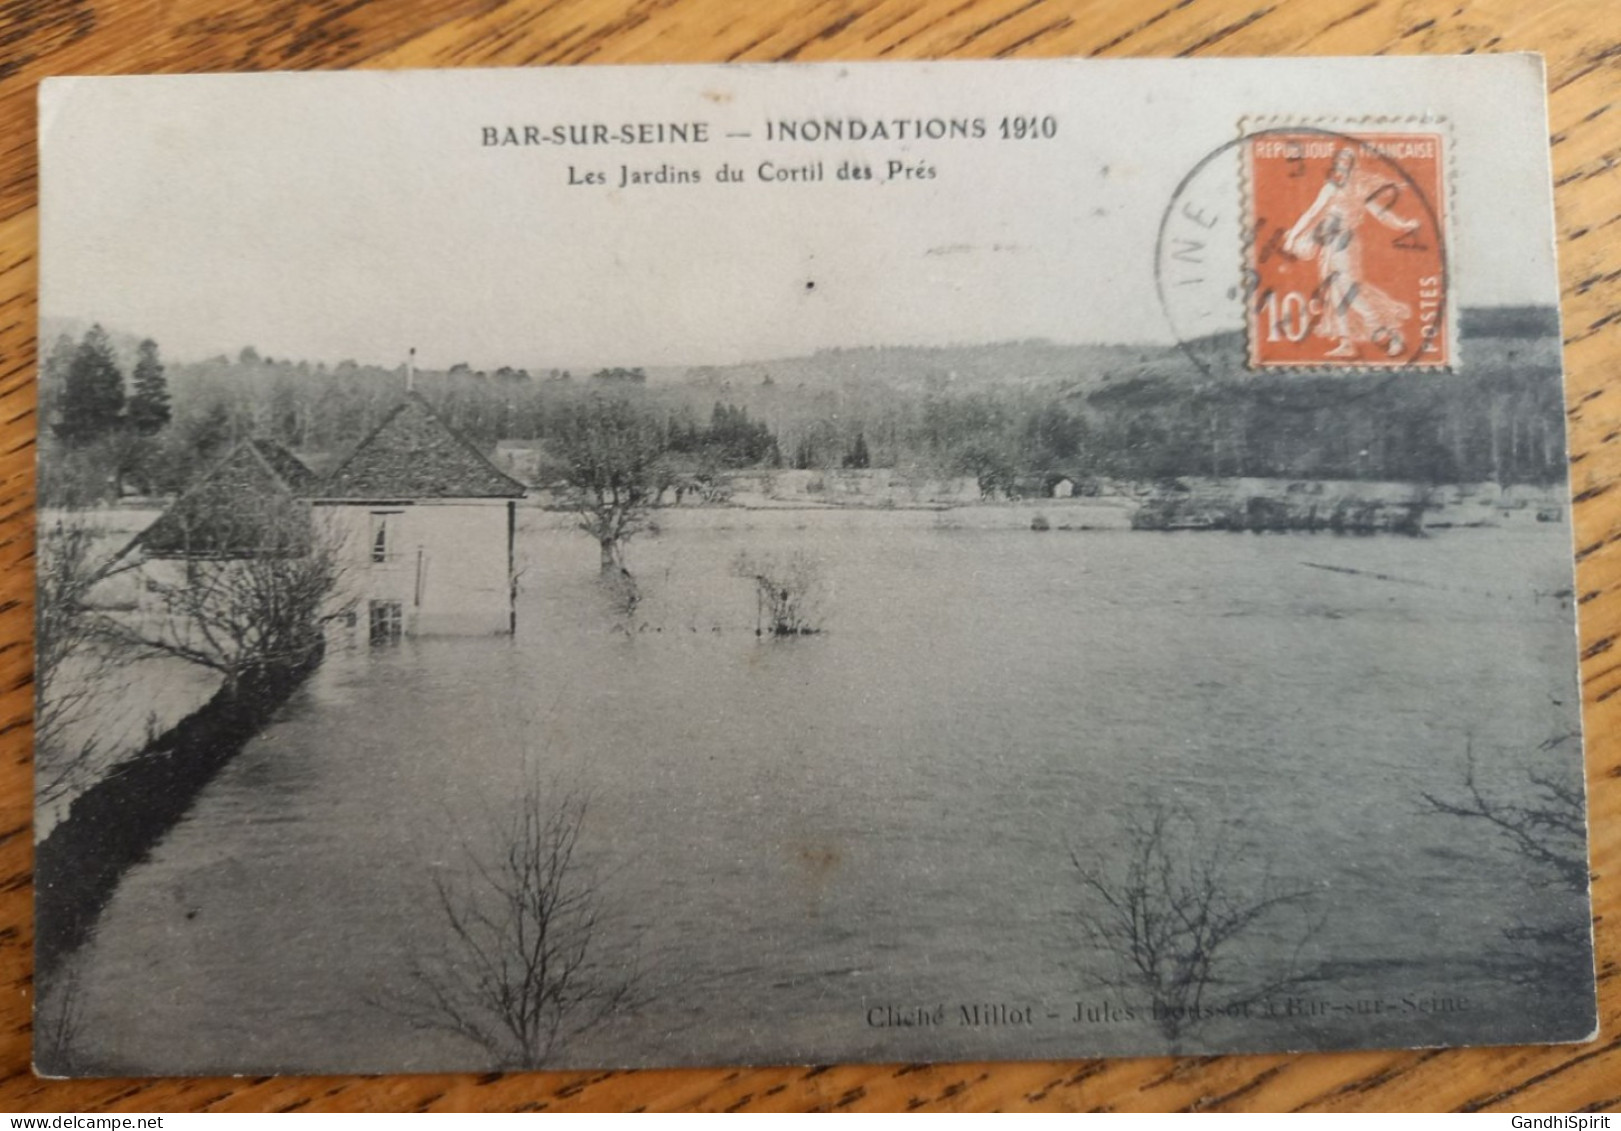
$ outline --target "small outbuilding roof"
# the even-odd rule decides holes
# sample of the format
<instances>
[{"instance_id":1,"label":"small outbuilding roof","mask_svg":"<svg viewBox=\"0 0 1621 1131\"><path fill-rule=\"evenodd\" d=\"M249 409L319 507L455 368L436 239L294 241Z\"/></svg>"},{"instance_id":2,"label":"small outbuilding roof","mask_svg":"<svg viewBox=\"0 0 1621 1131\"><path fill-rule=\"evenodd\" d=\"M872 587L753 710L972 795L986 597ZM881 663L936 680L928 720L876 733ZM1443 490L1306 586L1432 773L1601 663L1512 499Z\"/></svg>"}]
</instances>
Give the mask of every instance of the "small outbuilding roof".
<instances>
[{"instance_id":1,"label":"small outbuilding roof","mask_svg":"<svg viewBox=\"0 0 1621 1131\"><path fill-rule=\"evenodd\" d=\"M242 557L302 553L308 544L308 523L298 517L296 500L317 478L291 452L269 440L243 441L139 535L124 552L137 545L155 557Z\"/></svg>"},{"instance_id":2,"label":"small outbuilding roof","mask_svg":"<svg viewBox=\"0 0 1621 1131\"><path fill-rule=\"evenodd\" d=\"M502 472L473 445L443 422L414 392L387 415L379 426L332 472L306 492L309 497L327 500L362 500L444 498L522 498L526 490L523 484Z\"/></svg>"},{"instance_id":3,"label":"small outbuilding roof","mask_svg":"<svg viewBox=\"0 0 1621 1131\"><path fill-rule=\"evenodd\" d=\"M276 442L266 439L255 439L248 441L278 476L292 494L300 496L307 495L319 483L319 477L290 451Z\"/></svg>"}]
</instances>

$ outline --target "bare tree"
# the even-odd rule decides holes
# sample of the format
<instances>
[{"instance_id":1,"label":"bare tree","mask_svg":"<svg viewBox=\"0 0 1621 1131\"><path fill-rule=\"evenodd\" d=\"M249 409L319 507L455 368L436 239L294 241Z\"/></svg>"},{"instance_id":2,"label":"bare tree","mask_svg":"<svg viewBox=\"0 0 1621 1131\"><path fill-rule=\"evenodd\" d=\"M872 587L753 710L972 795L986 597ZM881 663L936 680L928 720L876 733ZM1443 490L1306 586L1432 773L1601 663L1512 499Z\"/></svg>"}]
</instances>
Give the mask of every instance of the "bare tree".
<instances>
[{"instance_id":1,"label":"bare tree","mask_svg":"<svg viewBox=\"0 0 1621 1131\"><path fill-rule=\"evenodd\" d=\"M602 572L623 571L625 543L650 527L651 512L669 479L659 459L663 446L655 424L626 400L595 396L573 408L556 446L571 490L570 502L578 516L578 526L599 541Z\"/></svg>"},{"instance_id":2,"label":"bare tree","mask_svg":"<svg viewBox=\"0 0 1621 1131\"><path fill-rule=\"evenodd\" d=\"M504 827L493 854L467 850L463 877L434 876L438 910L449 943L432 957L413 956L407 992L377 1004L417 1026L456 1034L483 1048L501 1069L532 1069L546 1064L560 1042L574 1037L635 1006L636 971L605 939L604 898L597 876L581 858L579 839L589 809L584 799L569 793L553 798L531 781Z\"/></svg>"},{"instance_id":3,"label":"bare tree","mask_svg":"<svg viewBox=\"0 0 1621 1131\"><path fill-rule=\"evenodd\" d=\"M252 501L241 499L183 514L186 526L156 553L121 564L120 569L137 569L156 608L154 615L100 618L101 631L136 657L171 656L223 675L226 688L234 693L248 677L294 667L310 658L321 645L321 623L345 612L330 605L341 579L341 539L336 531L316 522L308 506L288 497Z\"/></svg>"},{"instance_id":4,"label":"bare tree","mask_svg":"<svg viewBox=\"0 0 1621 1131\"><path fill-rule=\"evenodd\" d=\"M629 632L636 613L644 599L641 587L634 576L627 570L621 569L616 573L606 574L602 579L607 598L614 613L625 621L620 627L625 631Z\"/></svg>"},{"instance_id":5,"label":"bare tree","mask_svg":"<svg viewBox=\"0 0 1621 1131\"><path fill-rule=\"evenodd\" d=\"M1190 814L1158 803L1129 818L1124 836L1099 853L1102 865L1070 849L1085 899L1081 912L1083 929L1119 966L1112 987L1136 989L1149 997L1151 1019L1172 1043L1211 1018L1237 1014L1268 997L1298 989L1315 977L1300 967L1301 954L1322 923L1310 913L1314 894L1309 889L1278 886L1266 873L1248 883L1234 873L1225 844L1201 830ZM1272 954L1264 941L1280 934L1289 939L1287 955Z\"/></svg>"}]
</instances>

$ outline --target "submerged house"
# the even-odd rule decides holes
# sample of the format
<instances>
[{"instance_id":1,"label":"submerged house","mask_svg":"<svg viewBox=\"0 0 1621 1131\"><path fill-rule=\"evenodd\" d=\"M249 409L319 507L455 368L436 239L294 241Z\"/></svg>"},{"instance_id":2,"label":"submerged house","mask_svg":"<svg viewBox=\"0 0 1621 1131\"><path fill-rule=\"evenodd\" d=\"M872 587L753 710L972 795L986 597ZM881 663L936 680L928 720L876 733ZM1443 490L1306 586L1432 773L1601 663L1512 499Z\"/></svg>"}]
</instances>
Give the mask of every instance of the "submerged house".
<instances>
[{"instance_id":1,"label":"submerged house","mask_svg":"<svg viewBox=\"0 0 1621 1131\"><path fill-rule=\"evenodd\" d=\"M516 502L526 491L438 418L421 398L411 392L331 473L319 477L283 447L266 440L246 440L141 533L118 557L138 552L141 574L173 581L185 577L189 564L206 560L238 560L308 553L315 537L331 538L339 556L339 585L330 605L362 619L372 642L389 642L413 634L507 634L514 631Z\"/></svg>"},{"instance_id":2,"label":"submerged house","mask_svg":"<svg viewBox=\"0 0 1621 1131\"><path fill-rule=\"evenodd\" d=\"M195 581L196 563L300 556L309 552L312 531L308 506L300 496L314 485L316 476L290 453L268 440L249 440L241 443L98 569L89 600L99 606L154 616L168 615L165 592Z\"/></svg>"},{"instance_id":3,"label":"submerged house","mask_svg":"<svg viewBox=\"0 0 1621 1131\"><path fill-rule=\"evenodd\" d=\"M448 427L417 394L411 392L347 458L306 491L317 521L331 524L342 539L344 595L364 621L373 643L416 634L507 634L515 630L515 561L516 501L525 495L525 486L496 468L475 446Z\"/></svg>"}]
</instances>

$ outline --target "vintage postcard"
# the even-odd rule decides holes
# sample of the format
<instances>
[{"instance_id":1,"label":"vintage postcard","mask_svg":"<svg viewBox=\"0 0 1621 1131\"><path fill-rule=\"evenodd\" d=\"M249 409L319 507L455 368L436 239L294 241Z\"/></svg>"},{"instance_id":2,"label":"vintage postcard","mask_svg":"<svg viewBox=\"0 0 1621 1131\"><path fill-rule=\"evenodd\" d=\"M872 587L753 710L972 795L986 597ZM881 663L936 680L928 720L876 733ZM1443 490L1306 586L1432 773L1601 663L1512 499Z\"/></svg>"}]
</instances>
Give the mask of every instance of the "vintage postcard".
<instances>
[{"instance_id":1,"label":"vintage postcard","mask_svg":"<svg viewBox=\"0 0 1621 1131\"><path fill-rule=\"evenodd\" d=\"M1508 57L690 67L50 79L42 89L36 1068L47 1075L359 1072L1026 1058L1586 1041L1596 1028L1557 286L1541 61Z\"/></svg>"}]
</instances>

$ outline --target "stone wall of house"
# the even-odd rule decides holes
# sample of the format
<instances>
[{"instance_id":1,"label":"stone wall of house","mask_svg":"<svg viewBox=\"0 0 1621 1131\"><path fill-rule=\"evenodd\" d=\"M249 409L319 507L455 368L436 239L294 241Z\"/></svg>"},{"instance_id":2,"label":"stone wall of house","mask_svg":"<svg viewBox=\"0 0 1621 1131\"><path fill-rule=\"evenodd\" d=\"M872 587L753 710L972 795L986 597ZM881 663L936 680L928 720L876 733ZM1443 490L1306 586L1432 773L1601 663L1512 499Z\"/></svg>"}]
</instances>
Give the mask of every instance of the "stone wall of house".
<instances>
[{"instance_id":1,"label":"stone wall of house","mask_svg":"<svg viewBox=\"0 0 1621 1131\"><path fill-rule=\"evenodd\" d=\"M413 635L481 635L511 632L512 586L509 552L509 508L507 500L454 500L392 504L333 504L317 507L318 520L331 525L341 546L342 574L335 606L350 609L359 632L369 632L374 601L398 604L403 633ZM379 522L388 524L382 561L376 560L376 535Z\"/></svg>"}]
</instances>

